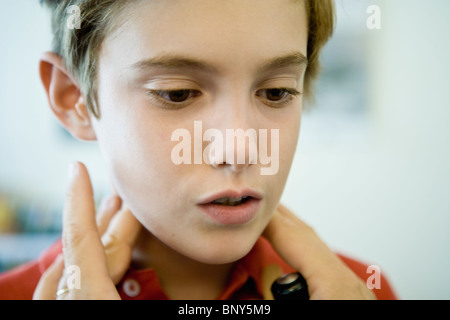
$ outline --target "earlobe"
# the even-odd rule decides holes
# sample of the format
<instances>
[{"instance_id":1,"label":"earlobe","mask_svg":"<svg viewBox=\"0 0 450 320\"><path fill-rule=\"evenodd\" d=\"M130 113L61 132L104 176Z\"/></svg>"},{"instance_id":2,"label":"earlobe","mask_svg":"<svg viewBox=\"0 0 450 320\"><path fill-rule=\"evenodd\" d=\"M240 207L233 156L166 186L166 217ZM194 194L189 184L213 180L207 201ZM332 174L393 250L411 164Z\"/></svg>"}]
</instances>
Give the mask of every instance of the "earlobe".
<instances>
[{"instance_id":1,"label":"earlobe","mask_svg":"<svg viewBox=\"0 0 450 320\"><path fill-rule=\"evenodd\" d=\"M85 100L78 85L73 77L66 69L60 56L52 52L48 52L43 54L40 60L40 74L41 80L47 95L49 106L59 121L75 138L87 141L96 140L95 132L91 123L90 117Z\"/></svg>"}]
</instances>

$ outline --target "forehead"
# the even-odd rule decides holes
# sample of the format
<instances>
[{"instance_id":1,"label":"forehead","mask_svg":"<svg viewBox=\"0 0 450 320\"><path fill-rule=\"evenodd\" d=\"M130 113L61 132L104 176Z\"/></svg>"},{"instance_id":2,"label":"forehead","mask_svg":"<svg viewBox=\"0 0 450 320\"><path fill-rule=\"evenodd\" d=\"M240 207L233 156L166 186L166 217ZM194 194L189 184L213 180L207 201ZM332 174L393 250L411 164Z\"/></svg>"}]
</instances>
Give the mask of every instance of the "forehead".
<instances>
[{"instance_id":1,"label":"forehead","mask_svg":"<svg viewBox=\"0 0 450 320\"><path fill-rule=\"evenodd\" d=\"M127 68L145 59L163 55L170 55L194 57L211 63L219 68L224 65L232 65L236 68L248 66L259 61L264 61L293 52L300 52L306 56L307 34L307 17L303 0L189 0L154 0L132 2L121 14L125 15L125 22L106 38L102 47L101 60L106 60Z\"/></svg>"}]
</instances>

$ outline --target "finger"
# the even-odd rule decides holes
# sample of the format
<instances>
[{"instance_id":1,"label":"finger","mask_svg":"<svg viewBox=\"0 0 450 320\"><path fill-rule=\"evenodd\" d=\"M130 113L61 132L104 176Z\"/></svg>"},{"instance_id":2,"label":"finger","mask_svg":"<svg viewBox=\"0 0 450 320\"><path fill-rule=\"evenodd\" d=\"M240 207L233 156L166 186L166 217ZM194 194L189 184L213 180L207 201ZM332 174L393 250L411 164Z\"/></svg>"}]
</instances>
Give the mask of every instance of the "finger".
<instances>
[{"instance_id":1,"label":"finger","mask_svg":"<svg viewBox=\"0 0 450 320\"><path fill-rule=\"evenodd\" d=\"M108 271L111 279L116 284L118 283L128 269L131 259L133 247L142 227L141 225L130 211L126 208L124 208L114 217L108 229L102 237L102 241L104 245L106 254Z\"/></svg>"},{"instance_id":2,"label":"finger","mask_svg":"<svg viewBox=\"0 0 450 320\"><path fill-rule=\"evenodd\" d=\"M80 163L73 163L70 168L70 178L63 215L63 249L66 268L73 265L78 267L81 271L81 279L84 285L92 284L98 282L98 278L105 280L108 274L106 264L106 260L103 248L97 228L95 220L95 206L92 187L86 167Z\"/></svg>"},{"instance_id":3,"label":"finger","mask_svg":"<svg viewBox=\"0 0 450 320\"><path fill-rule=\"evenodd\" d=\"M117 194L119 194L115 185L111 179L109 184L110 186L111 194L119 195Z\"/></svg>"},{"instance_id":4,"label":"finger","mask_svg":"<svg viewBox=\"0 0 450 320\"><path fill-rule=\"evenodd\" d=\"M120 209L122 202L119 196L115 195L111 195L103 199L99 208L97 212L97 216L96 218L98 231L100 235L103 235L107 229L111 221L114 216Z\"/></svg>"},{"instance_id":5,"label":"finger","mask_svg":"<svg viewBox=\"0 0 450 320\"><path fill-rule=\"evenodd\" d=\"M317 235L312 228L296 216L286 207L279 205L264 233L265 237L271 242L274 248L286 262L300 272L305 278L309 278L314 274L324 269L319 266L330 266L342 263L338 258Z\"/></svg>"},{"instance_id":6,"label":"finger","mask_svg":"<svg viewBox=\"0 0 450 320\"><path fill-rule=\"evenodd\" d=\"M140 232L142 227L141 223L137 220L131 211L125 206L121 211L114 216L106 232L106 235L115 239L115 240L125 244L131 247L134 246L136 240Z\"/></svg>"},{"instance_id":7,"label":"finger","mask_svg":"<svg viewBox=\"0 0 450 320\"><path fill-rule=\"evenodd\" d=\"M42 275L34 292L33 297L34 300L56 300L56 293L58 289L59 282L63 274L64 266L64 261L63 256L61 253L50 266Z\"/></svg>"}]
</instances>

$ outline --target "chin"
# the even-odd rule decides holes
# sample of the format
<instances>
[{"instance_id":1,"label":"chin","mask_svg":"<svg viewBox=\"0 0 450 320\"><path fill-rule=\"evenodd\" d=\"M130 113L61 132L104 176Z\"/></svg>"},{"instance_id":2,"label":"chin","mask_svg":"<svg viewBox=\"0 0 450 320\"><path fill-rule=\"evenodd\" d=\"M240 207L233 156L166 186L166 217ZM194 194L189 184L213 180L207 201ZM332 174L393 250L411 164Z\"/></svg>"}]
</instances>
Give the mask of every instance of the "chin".
<instances>
[{"instance_id":1,"label":"chin","mask_svg":"<svg viewBox=\"0 0 450 320\"><path fill-rule=\"evenodd\" d=\"M245 239L237 240L238 236L233 239L228 239L216 241L208 241L208 246L197 246L189 251L187 255L192 259L202 263L215 265L233 263L245 257L251 250L259 237L257 237L250 239L249 238Z\"/></svg>"}]
</instances>

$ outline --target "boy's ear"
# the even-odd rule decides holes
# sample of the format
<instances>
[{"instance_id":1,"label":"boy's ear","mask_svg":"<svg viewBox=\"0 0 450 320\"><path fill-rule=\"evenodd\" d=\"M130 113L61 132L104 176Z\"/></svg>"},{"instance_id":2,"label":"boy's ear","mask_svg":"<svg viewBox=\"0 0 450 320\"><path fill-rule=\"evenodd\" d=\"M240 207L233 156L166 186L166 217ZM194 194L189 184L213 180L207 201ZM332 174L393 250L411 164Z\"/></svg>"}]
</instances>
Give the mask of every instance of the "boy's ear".
<instances>
[{"instance_id":1,"label":"boy's ear","mask_svg":"<svg viewBox=\"0 0 450 320\"><path fill-rule=\"evenodd\" d=\"M64 66L62 59L59 55L51 52L47 52L42 55L39 63L41 80L46 91L50 107L53 112L62 125L76 138L87 141L96 140L96 137L87 108L85 100L79 87Z\"/></svg>"}]
</instances>

